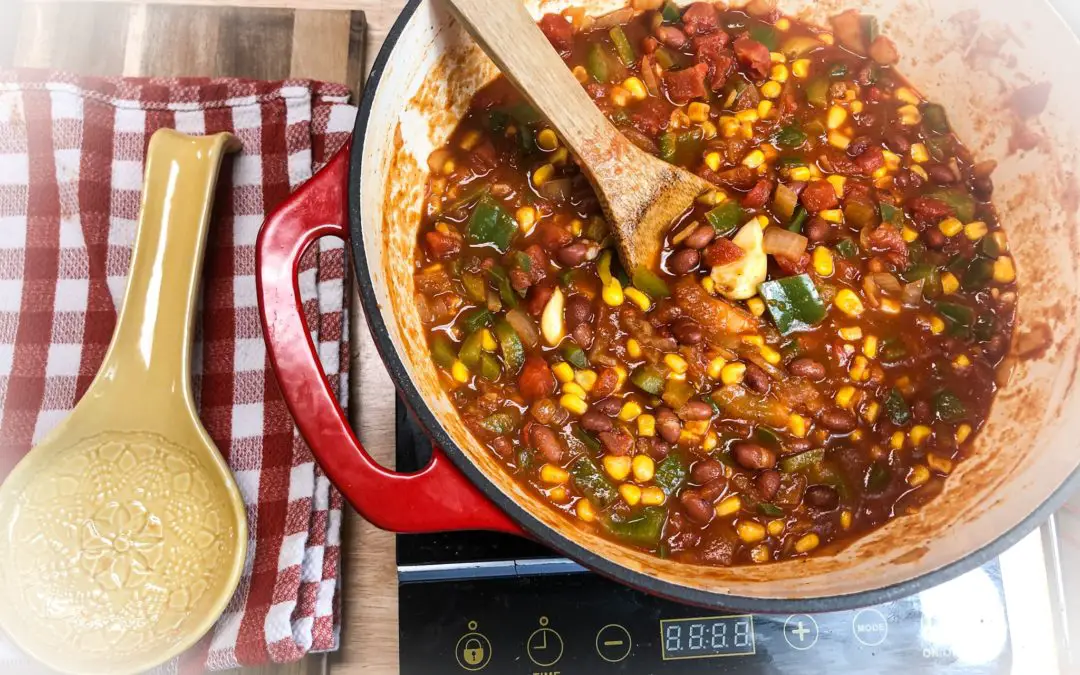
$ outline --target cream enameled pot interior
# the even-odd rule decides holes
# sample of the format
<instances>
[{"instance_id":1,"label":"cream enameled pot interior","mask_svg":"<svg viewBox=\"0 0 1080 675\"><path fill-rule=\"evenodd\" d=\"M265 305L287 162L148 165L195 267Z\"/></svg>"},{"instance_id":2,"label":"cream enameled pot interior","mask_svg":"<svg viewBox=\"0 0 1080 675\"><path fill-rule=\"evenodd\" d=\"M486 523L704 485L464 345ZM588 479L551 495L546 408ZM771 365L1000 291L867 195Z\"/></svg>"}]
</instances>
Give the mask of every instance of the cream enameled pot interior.
<instances>
[{"instance_id":1,"label":"cream enameled pot interior","mask_svg":"<svg viewBox=\"0 0 1080 675\"><path fill-rule=\"evenodd\" d=\"M359 205L366 262L383 323L408 376L449 437L499 490L532 516L523 518L529 527L555 529L571 543L627 569L690 590L760 599L808 599L853 594L893 587L966 558L1014 529L1057 491L1080 464L1080 394L1077 381L1080 301L1080 231L1077 224L1080 188L1074 172L1080 165L1080 104L1080 44L1044 0L780 0L784 12L824 24L828 16L852 7L877 16L902 51L901 69L928 97L945 105L961 138L982 158L998 159L996 200L1017 261L1021 289L1018 337L1014 342L1015 367L1010 382L999 395L986 430L978 438L976 456L960 465L943 494L919 515L902 517L836 555L752 568L711 568L676 563L624 548L586 532L514 483L491 454L471 438L437 381L413 298L412 259L426 183L428 154L446 140L476 90L496 75L495 68L437 2L423 1L408 20L380 76L363 137ZM1053 82L1049 106L1039 117L1022 123L1008 106L1011 94L1024 85ZM624 5L618 0L527 0L536 16L576 3L599 15ZM1026 153L1009 153L1010 140L1022 124L1041 136L1040 148ZM1044 335L1053 335L1049 349L1037 348Z\"/></svg>"}]
</instances>

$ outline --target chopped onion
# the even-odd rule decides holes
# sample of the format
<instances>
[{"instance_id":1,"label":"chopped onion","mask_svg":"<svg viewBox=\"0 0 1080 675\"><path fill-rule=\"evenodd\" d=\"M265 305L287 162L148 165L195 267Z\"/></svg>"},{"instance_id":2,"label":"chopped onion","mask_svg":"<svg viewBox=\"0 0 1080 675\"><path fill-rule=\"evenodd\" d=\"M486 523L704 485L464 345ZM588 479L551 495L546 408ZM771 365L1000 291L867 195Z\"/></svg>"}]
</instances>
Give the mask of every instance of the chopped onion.
<instances>
[{"instance_id":1,"label":"chopped onion","mask_svg":"<svg viewBox=\"0 0 1080 675\"><path fill-rule=\"evenodd\" d=\"M631 6L617 10L595 20L592 25L592 30L604 30L628 23L634 17L634 10Z\"/></svg>"},{"instance_id":2,"label":"chopped onion","mask_svg":"<svg viewBox=\"0 0 1080 675\"><path fill-rule=\"evenodd\" d=\"M770 227L764 231L763 250L768 254L783 256L797 260L805 253L808 245L808 238L802 235L779 227Z\"/></svg>"},{"instance_id":3,"label":"chopped onion","mask_svg":"<svg viewBox=\"0 0 1080 675\"><path fill-rule=\"evenodd\" d=\"M570 199L572 191L572 181L567 177L562 179L550 180L540 187L540 192L542 196L553 201L560 202L565 202Z\"/></svg>"},{"instance_id":4,"label":"chopped onion","mask_svg":"<svg viewBox=\"0 0 1080 675\"><path fill-rule=\"evenodd\" d=\"M534 348L538 345L540 337L537 327L531 318L520 309L512 309L506 313L506 319L527 347Z\"/></svg>"},{"instance_id":5,"label":"chopped onion","mask_svg":"<svg viewBox=\"0 0 1080 675\"><path fill-rule=\"evenodd\" d=\"M878 288L887 293L894 295L902 293L903 289L902 285L898 279L891 274L884 272L871 274L871 276Z\"/></svg>"},{"instance_id":6,"label":"chopped onion","mask_svg":"<svg viewBox=\"0 0 1080 675\"><path fill-rule=\"evenodd\" d=\"M865 297L868 303L871 307L876 308L880 306L879 295L879 289L872 275L864 277L862 285Z\"/></svg>"},{"instance_id":7,"label":"chopped onion","mask_svg":"<svg viewBox=\"0 0 1080 675\"><path fill-rule=\"evenodd\" d=\"M792 218L799 198L795 191L788 186L781 183L777 186L774 197L773 205L776 212L786 220Z\"/></svg>"},{"instance_id":8,"label":"chopped onion","mask_svg":"<svg viewBox=\"0 0 1080 675\"><path fill-rule=\"evenodd\" d=\"M903 303L908 306L917 306L921 301L925 283L925 279L921 279L907 284L903 287L902 298Z\"/></svg>"}]
</instances>

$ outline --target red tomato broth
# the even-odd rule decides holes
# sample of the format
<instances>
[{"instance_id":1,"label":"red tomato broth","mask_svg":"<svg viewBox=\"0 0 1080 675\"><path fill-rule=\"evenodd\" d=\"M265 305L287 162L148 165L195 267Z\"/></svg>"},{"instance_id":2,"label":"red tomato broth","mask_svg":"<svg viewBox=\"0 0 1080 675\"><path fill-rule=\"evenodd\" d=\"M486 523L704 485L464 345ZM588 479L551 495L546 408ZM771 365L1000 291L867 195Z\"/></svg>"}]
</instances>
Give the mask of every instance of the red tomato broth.
<instances>
[{"instance_id":1,"label":"red tomato broth","mask_svg":"<svg viewBox=\"0 0 1080 675\"><path fill-rule=\"evenodd\" d=\"M718 187L671 227L660 262L650 275L620 269L596 197L569 155L509 83L500 77L480 92L447 145L432 155L427 210L416 253L417 300L445 386L468 427L519 480L546 496L553 507L609 538L679 560L723 565L757 563L828 551L935 497L985 421L1014 323L1015 275L992 204L991 166L979 164L949 130L943 111L922 100L890 66L860 55L847 15L832 33L788 19L717 10L712 32L703 3L696 3L697 40L658 58L672 65L648 79L641 71L657 60L658 34L677 44L682 21L660 22L658 12L642 12L620 27L636 55L630 67L621 61L610 30L572 29L565 60L606 115L636 144L696 172ZM731 239L760 218L771 244L799 249L800 239L778 233L793 229L808 240L798 259L769 255L766 281L814 287L819 299L802 307L819 320L782 332L757 283L753 296L725 299L708 267L736 264L750 256ZM756 77L762 63L726 51L745 32L792 58L770 58L768 78ZM694 67L705 62L705 95L686 104L669 74ZM551 345L542 332L543 316L556 294L563 298L561 340ZM561 16L541 22L555 45L566 45ZM858 298L862 313L842 311L847 290ZM836 107L846 112L830 138L829 117ZM727 55L733 64L728 78L715 76ZM743 41L740 50L760 57L761 48ZM470 239L470 230L483 230L485 243ZM925 278L921 294L906 286Z\"/></svg>"}]
</instances>

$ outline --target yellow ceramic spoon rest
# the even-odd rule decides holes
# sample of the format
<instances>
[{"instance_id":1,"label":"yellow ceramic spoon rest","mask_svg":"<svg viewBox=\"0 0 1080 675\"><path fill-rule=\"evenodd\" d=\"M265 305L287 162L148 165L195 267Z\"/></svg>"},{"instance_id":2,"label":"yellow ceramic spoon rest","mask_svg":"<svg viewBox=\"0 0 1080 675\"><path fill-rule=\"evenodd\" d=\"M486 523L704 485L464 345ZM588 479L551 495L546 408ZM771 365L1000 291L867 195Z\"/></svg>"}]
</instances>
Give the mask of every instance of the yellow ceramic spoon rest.
<instances>
[{"instance_id":1,"label":"yellow ceramic spoon rest","mask_svg":"<svg viewBox=\"0 0 1080 675\"><path fill-rule=\"evenodd\" d=\"M22 460L0 488L0 626L25 652L52 668L71 673L136 673L164 662L194 644L223 612L238 583L246 554L247 529L244 505L230 471L198 419L190 384L190 354L195 310L212 197L222 157L236 142L226 134L195 139L172 131L159 131L150 139L141 214L125 300L102 368L73 413Z\"/></svg>"}]
</instances>

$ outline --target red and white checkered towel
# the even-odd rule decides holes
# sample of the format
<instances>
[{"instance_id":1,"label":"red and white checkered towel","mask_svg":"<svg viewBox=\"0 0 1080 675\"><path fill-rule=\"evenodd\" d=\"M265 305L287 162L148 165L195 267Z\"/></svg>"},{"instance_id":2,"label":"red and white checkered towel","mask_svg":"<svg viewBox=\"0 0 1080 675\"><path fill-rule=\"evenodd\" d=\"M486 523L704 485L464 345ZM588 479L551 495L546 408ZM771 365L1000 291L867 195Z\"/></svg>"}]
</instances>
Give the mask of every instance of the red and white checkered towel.
<instances>
[{"instance_id":1,"label":"red and white checkered towel","mask_svg":"<svg viewBox=\"0 0 1080 675\"><path fill-rule=\"evenodd\" d=\"M337 648L341 498L315 464L279 393L267 357L258 316L255 277L255 240L266 214L316 171L349 136L355 114L345 87L305 81L95 79L43 72L0 72L0 478L73 408L90 383L103 359L122 299L138 215L145 153L152 132L166 126L194 135L230 131L242 141L243 151L226 164L217 190L204 270L204 287L193 361L194 389L203 422L233 470L246 504L250 530L249 552L239 589L210 636L166 670L215 669L297 660L309 652ZM309 322L325 368L342 401L346 401L348 352L344 301L345 257L341 241L326 239L305 258L300 283ZM19 658L0 636L0 664Z\"/></svg>"}]
</instances>

